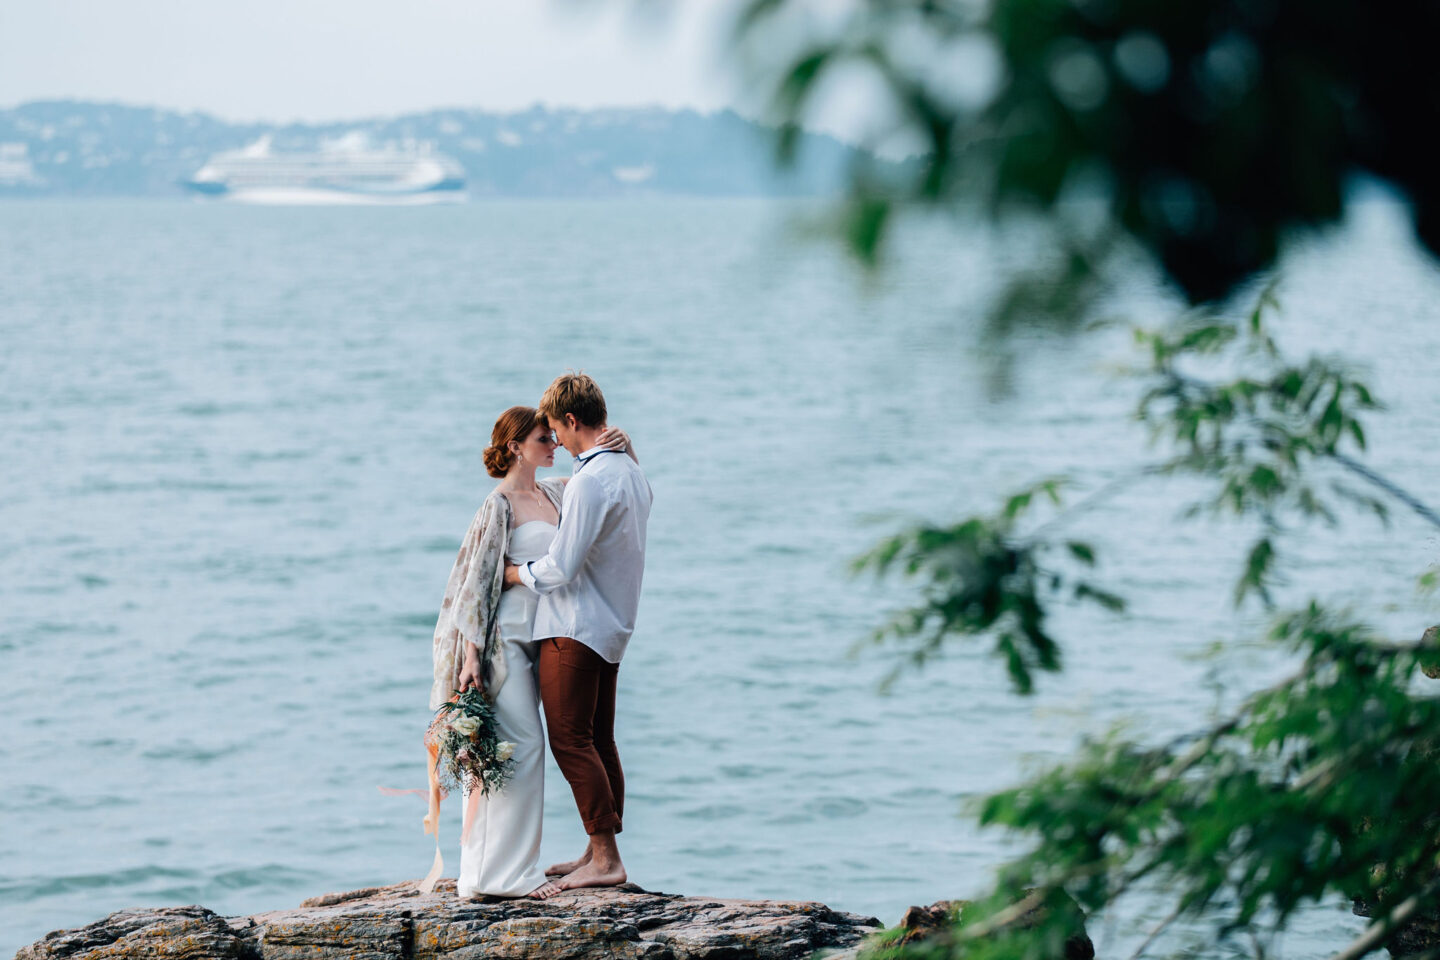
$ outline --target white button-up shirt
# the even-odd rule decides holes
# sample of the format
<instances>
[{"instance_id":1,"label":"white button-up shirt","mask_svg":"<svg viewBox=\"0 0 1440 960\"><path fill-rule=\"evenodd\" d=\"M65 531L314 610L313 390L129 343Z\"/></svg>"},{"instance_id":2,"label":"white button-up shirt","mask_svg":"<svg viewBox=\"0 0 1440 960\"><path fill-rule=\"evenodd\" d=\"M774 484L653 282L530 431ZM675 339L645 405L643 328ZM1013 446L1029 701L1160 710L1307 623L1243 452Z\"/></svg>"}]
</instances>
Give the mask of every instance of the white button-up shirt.
<instances>
[{"instance_id":1,"label":"white button-up shirt","mask_svg":"<svg viewBox=\"0 0 1440 960\"><path fill-rule=\"evenodd\" d=\"M577 456L575 472L563 492L560 526L545 557L518 567L521 581L540 595L532 638L568 637L582 642L611 664L620 662L634 628L642 582L647 523L653 494L642 470L628 455L594 448Z\"/></svg>"}]
</instances>

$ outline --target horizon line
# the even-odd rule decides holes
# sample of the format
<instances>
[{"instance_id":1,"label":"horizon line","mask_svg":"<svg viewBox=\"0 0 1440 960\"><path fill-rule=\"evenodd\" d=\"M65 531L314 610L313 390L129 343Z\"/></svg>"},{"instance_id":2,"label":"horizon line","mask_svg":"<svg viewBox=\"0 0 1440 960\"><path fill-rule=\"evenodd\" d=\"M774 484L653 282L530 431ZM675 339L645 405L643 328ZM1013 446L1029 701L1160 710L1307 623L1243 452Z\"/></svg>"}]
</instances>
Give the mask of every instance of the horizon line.
<instances>
[{"instance_id":1,"label":"horizon line","mask_svg":"<svg viewBox=\"0 0 1440 960\"><path fill-rule=\"evenodd\" d=\"M497 115L515 115L536 112L560 112L593 113L611 111L653 111L669 113L694 113L704 116L732 113L748 121L764 126L772 125L731 105L708 107L697 105L666 105L659 103L625 103L579 106L537 100L522 108L490 108L455 104L402 109L394 112L330 117L319 119L292 118L287 120L253 117L238 117L208 108L189 108L151 103L70 95L32 97L18 102L0 103L0 111L17 110L28 106L67 103L86 104L189 115L207 116L234 125L317 125L387 119L414 114L453 112L478 113Z\"/></svg>"}]
</instances>

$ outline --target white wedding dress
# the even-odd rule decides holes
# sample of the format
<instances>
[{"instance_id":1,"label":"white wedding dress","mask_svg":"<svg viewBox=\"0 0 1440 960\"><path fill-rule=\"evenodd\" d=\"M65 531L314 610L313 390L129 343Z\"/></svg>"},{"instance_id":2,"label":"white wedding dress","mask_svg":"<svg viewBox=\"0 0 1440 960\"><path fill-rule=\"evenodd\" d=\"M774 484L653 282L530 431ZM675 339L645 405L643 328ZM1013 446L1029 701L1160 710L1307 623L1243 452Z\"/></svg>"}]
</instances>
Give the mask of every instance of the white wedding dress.
<instances>
[{"instance_id":1,"label":"white wedding dress","mask_svg":"<svg viewBox=\"0 0 1440 960\"><path fill-rule=\"evenodd\" d=\"M546 881L539 863L544 799L544 740L540 719L536 664L538 653L531 634L539 597L523 585L503 592L498 611L500 639L508 672L494 703L501 737L514 743L514 774L501 791L480 796L468 841L462 843L457 889L460 897L491 895L514 897L530 893ZM558 527L544 521L528 521L511 530L507 559L521 564L545 556ZM462 810L469 808L468 791L462 796Z\"/></svg>"}]
</instances>

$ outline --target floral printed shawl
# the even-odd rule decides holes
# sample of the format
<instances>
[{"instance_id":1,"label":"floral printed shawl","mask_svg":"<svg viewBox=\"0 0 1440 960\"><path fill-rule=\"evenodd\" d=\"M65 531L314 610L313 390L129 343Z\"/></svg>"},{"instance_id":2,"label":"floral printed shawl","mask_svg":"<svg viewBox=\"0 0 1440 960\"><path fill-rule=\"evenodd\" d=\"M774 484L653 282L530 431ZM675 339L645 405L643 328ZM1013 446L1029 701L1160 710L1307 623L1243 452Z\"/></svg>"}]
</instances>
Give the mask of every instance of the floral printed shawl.
<instances>
[{"instance_id":1,"label":"floral printed shawl","mask_svg":"<svg viewBox=\"0 0 1440 960\"><path fill-rule=\"evenodd\" d=\"M464 642L480 646L487 698L494 699L506 678L505 660L499 644L497 613L502 592L505 556L512 525L512 510L506 497L496 490L487 497L469 526L448 579L445 595L433 638L433 682L429 708L434 711L451 698L458 688L458 677L464 661ZM559 512L564 485L562 478L539 479L538 485Z\"/></svg>"}]
</instances>

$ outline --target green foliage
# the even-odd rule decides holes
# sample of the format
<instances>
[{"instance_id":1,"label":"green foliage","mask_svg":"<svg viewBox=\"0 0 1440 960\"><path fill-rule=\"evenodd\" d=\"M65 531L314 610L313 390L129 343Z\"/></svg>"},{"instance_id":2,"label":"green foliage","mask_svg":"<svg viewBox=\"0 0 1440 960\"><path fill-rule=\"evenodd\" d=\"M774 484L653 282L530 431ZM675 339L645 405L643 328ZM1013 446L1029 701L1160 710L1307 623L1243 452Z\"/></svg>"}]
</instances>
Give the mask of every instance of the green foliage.
<instances>
[{"instance_id":1,"label":"green foliage","mask_svg":"<svg viewBox=\"0 0 1440 960\"><path fill-rule=\"evenodd\" d=\"M833 75L862 71L885 89L896 108L876 136L903 135L924 156L893 176L862 166L853 172L857 214L884 225L876 206L972 204L1000 216L1026 211L1046 214L1062 251L1076 222L1067 201L1076 196L1103 198L1106 223L1092 249L1102 262L1116 234L1130 237L1194 303L1218 299L1274 262L1286 232L1331 223L1341 215L1346 180L1361 172L1393 182L1415 207L1417 233L1432 251L1440 251L1440 199L1424 139L1440 118L1427 40L1440 34L1440 7L1397 0L1276 0L1262 4L1246 0L992 0L870 0L848 6L848 17L806 18L815 0L750 0L737 24L741 47L765 54L793 39L779 66L763 78L783 158L794 159L795 133L810 116L819 91ZM885 229L848 230L849 241L864 259L873 260L886 235ZM1071 268L1062 255L1051 279L1058 290ZM987 50L997 64L987 73Z\"/></svg>"},{"instance_id":2,"label":"green foliage","mask_svg":"<svg viewBox=\"0 0 1440 960\"><path fill-rule=\"evenodd\" d=\"M1417 584L1419 589L1422 594L1431 594L1440 589L1440 567L1430 569L1419 576Z\"/></svg>"},{"instance_id":3,"label":"green foliage","mask_svg":"<svg viewBox=\"0 0 1440 960\"><path fill-rule=\"evenodd\" d=\"M1314 604L1278 619L1270 637L1302 657L1296 674L1252 696L1237 712L1197 735L1153 748L1118 739L1087 745L1079 759L984 801L980 820L1034 836L1031 852L1006 866L996 903L1014 902L1025 888L1068 891L1088 910L1104 909L1145 882L1176 902L1175 918L1211 919L1221 939L1242 931L1268 940L1298 907L1336 895L1363 898L1384 913L1433 880L1440 846L1433 801L1440 787L1440 700L1411 692L1419 661L1434 646L1386 644L1362 624Z\"/></svg>"},{"instance_id":4,"label":"green foliage","mask_svg":"<svg viewBox=\"0 0 1440 960\"><path fill-rule=\"evenodd\" d=\"M854 562L854 571L871 571L880 577L894 571L921 583L923 603L899 613L871 637L874 642L898 641L906 647L905 662L918 667L937 654L950 637L987 636L993 639L993 653L1004 661L1012 683L1019 693L1032 692L1034 670L1054 672L1060 670L1059 646L1048 631L1042 598L1065 596L1098 603L1112 610L1123 610L1123 600L1075 574L1078 569L1095 565L1095 553L1089 545L1075 540L1056 545L1015 537L1014 526L1040 496L1057 506L1060 502L1060 479L1048 479L1009 497L995 516L976 516L947 527L921 526L888 538ZM886 687L897 678L899 668L885 680Z\"/></svg>"},{"instance_id":5,"label":"green foliage","mask_svg":"<svg viewBox=\"0 0 1440 960\"><path fill-rule=\"evenodd\" d=\"M1207 919L1215 924L1215 945L1234 955L1260 955L1297 909L1338 895L1364 899L1382 918L1436 879L1440 856L1440 820L1432 807L1440 785L1440 696L1416 694L1416 675L1440 661L1440 630L1431 630L1416 644L1391 644L1354 617L1313 603L1277 617L1266 640L1296 659L1294 675L1247 698L1236 712L1207 728L1158 746L1114 736L1085 746L1074 760L982 802L979 822L1030 837L1030 851L1004 866L992 894L967 908L956 928L940 938L876 946L874 957L1053 958L1074 926L1059 907L1069 896L1089 911L1112 909L1124 897L1161 888L1174 907L1169 921ZM1146 360L1138 415L1166 456L1138 478L1182 472L1205 479L1211 492L1187 514L1230 514L1259 520L1260 531L1243 558L1234 593L1237 605L1253 594L1270 606L1290 523L1331 522L1346 507L1386 517L1378 498L1334 482L1322 487L1314 479L1322 462L1402 500L1410 495L1350 460L1346 448L1364 449L1361 417L1380 408L1364 382L1339 362L1318 357L1290 363L1268 332L1265 315L1276 303L1267 287L1253 312L1236 322L1196 314L1163 331L1138 331L1135 338ZM1098 562L1094 548L1061 532L1080 512L1122 489L1115 485L1025 531L1020 528L1042 502L1059 508L1061 481L1050 479L1006 497L998 511L946 527L921 527L889 538L856 561L856 569L898 574L920 585L920 601L877 632L875 640L903 645L902 664L925 664L949 642L989 637L1019 693L1033 690L1034 670L1057 671L1062 659L1051 610L1056 600L1094 600L1123 613L1121 601L1082 578ZM1229 377L1202 380L1195 366L1229 371ZM1420 586L1440 582L1431 570Z\"/></svg>"},{"instance_id":6,"label":"green foliage","mask_svg":"<svg viewBox=\"0 0 1440 960\"><path fill-rule=\"evenodd\" d=\"M1191 317L1166 332L1136 330L1136 341L1150 358L1149 382L1139 406L1139 419L1151 428L1152 438L1170 443L1176 450L1159 469L1163 473L1191 473L1217 481L1209 501L1191 506L1192 514L1203 510L1259 518L1266 531L1251 546L1233 597L1238 605L1253 593L1269 606L1277 539L1286 518L1319 519L1334 525L1339 501L1360 507L1385 521L1389 510L1382 500L1335 478L1322 488L1311 480L1316 460L1342 461L1348 445L1363 452L1366 440L1360 417L1381 408L1364 382L1341 361L1312 356L1301 364L1286 363L1264 323L1265 312L1276 305L1273 288L1265 288L1244 324L1207 316ZM1223 381L1205 381L1186 372L1187 363L1199 360L1219 361L1242 369L1242 375Z\"/></svg>"},{"instance_id":7,"label":"green foliage","mask_svg":"<svg viewBox=\"0 0 1440 960\"><path fill-rule=\"evenodd\" d=\"M999 338L1019 324L1041 321L1076 328L1101 299L1123 253L1149 257L1192 304L1220 301L1277 260L1283 235L1338 220L1348 179L1362 172L1394 184L1412 205L1419 240L1440 253L1440 188L1425 141L1440 115L1428 46L1440 31L1440 6L1384 0L1172 0L863 0L811 32L767 81L784 160L826 81L856 68L882 83L897 106L880 133L920 142L923 156L897 170L854 168L841 234L863 262L876 265L899 212L914 204L1039 224L1044 238L996 303L987 333ZM1378 920L1338 956L1352 960L1382 947L1394 929L1440 893L1440 831L1433 805L1440 792L1440 698L1419 688L1418 670L1440 671L1440 628L1413 644L1387 642L1354 616L1313 603L1277 616L1268 638L1295 662L1295 672L1207 728L1158 747L1115 736L1086 746L1074 760L984 802L981 821L1026 837L1029 852L1001 868L996 885L940 937L875 944L874 956L1051 960L1064 954L1069 896L1091 911L1112 909L1127 896L1162 896L1173 908L1139 952L1173 921L1213 920L1216 935L1197 954L1264 957L1297 908L1338 895L1364 898ZM1136 338L1147 357L1139 415L1165 459L1136 477L1182 473L1204 480L1208 493L1189 515L1240 517L1260 530L1244 552L1232 599L1273 605L1290 533L1356 509L1384 520L1393 502L1440 528L1440 514L1362 463L1366 417L1380 408L1363 379L1334 357L1287 361L1265 327L1275 296L1270 288L1240 321L1201 312ZM1058 500L1055 481L1010 496L994 513L904 532L878 545L857 567L914 581L920 598L874 637L902 647L902 663L925 664L949 642L989 638L1017 691L1032 690L1036 671L1059 670L1056 602L1096 601L1122 609L1119 600L1082 578L1098 561L1090 546L1058 537L1058 529L1120 485L1096 493L1036 527L1024 527L1039 494ZM749 0L738 30L742 45L760 50L782 40L810 0ZM993 90L965 92L951 67L976 62L976 50L994 52ZM1440 584L1433 570L1419 579L1422 594Z\"/></svg>"},{"instance_id":8,"label":"green foliage","mask_svg":"<svg viewBox=\"0 0 1440 960\"><path fill-rule=\"evenodd\" d=\"M1277 301L1268 287L1243 324L1210 317L1189 317L1169 331L1136 331L1136 339L1150 364L1138 413L1156 440L1170 444L1174 451L1146 474L1191 473L1216 480L1211 499L1191 508L1259 518L1265 530L1250 546L1233 594L1237 605L1253 594L1269 606L1283 521L1289 515L1335 521L1337 500L1362 505L1383 519L1388 513L1381 500L1333 480L1325 490L1317 489L1306 472L1317 459L1335 458L1349 443L1363 449L1362 413L1380 409L1367 386L1341 364L1313 356L1299 366L1284 361L1263 320ZM1058 507L1063 479L1048 479L1007 497L996 514L973 516L950 526L921 526L889 537L855 561L854 570L898 574L921 585L923 603L898 613L872 635L872 642L902 644L908 665L922 667L952 638L988 636L1018 692L1032 691L1035 671L1059 671L1060 649L1048 625L1044 602L1063 598L1096 603L1116 613L1124 612L1124 600L1079 574L1097 564L1096 552L1087 543L1047 539L1046 530L1067 520L1066 514L1027 536L1016 528L1041 498ZM1194 360L1253 366L1254 371L1230 380L1206 382L1184 371ZM887 688L897 678L899 668L886 679Z\"/></svg>"}]
</instances>

